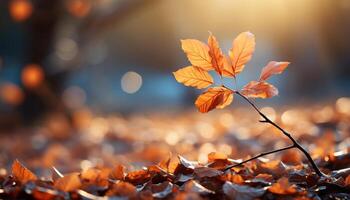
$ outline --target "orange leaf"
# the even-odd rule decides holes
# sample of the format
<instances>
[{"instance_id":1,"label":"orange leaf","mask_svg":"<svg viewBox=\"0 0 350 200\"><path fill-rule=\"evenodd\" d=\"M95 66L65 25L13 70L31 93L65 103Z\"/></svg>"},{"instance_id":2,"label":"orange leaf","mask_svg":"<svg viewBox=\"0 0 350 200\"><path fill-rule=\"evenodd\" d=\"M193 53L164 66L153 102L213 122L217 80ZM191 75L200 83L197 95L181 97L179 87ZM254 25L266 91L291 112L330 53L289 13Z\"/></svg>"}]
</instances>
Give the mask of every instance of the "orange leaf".
<instances>
[{"instance_id":1,"label":"orange leaf","mask_svg":"<svg viewBox=\"0 0 350 200\"><path fill-rule=\"evenodd\" d=\"M184 52L185 52L188 58L188 59L193 66L197 66L205 70L209 71L214 69L211 62L211 58L209 54L209 47L201 41L193 39L188 39L184 40L181 40L182 48Z\"/></svg>"},{"instance_id":2,"label":"orange leaf","mask_svg":"<svg viewBox=\"0 0 350 200\"><path fill-rule=\"evenodd\" d=\"M243 87L242 92L243 95L250 98L269 98L278 95L278 90L272 85L266 82L251 81L246 85Z\"/></svg>"},{"instance_id":3,"label":"orange leaf","mask_svg":"<svg viewBox=\"0 0 350 200\"><path fill-rule=\"evenodd\" d=\"M259 81L264 81L268 79L271 76L275 74L279 74L283 72L287 67L290 63L288 62L281 62L271 61L262 69Z\"/></svg>"},{"instance_id":4,"label":"orange leaf","mask_svg":"<svg viewBox=\"0 0 350 200\"><path fill-rule=\"evenodd\" d=\"M23 183L34 180L37 180L37 176L28 169L25 167L16 159L12 165L12 173L14 177Z\"/></svg>"},{"instance_id":5,"label":"orange leaf","mask_svg":"<svg viewBox=\"0 0 350 200\"><path fill-rule=\"evenodd\" d=\"M79 189L81 186L81 182L79 177L79 173L70 173L72 174L68 174L63 177L56 180L54 184L54 187L60 190L67 192L73 191Z\"/></svg>"},{"instance_id":6,"label":"orange leaf","mask_svg":"<svg viewBox=\"0 0 350 200\"><path fill-rule=\"evenodd\" d=\"M287 178L284 177L280 179L275 183L268 189L271 193L283 195L288 194L293 194L297 193L297 189L296 191L295 186L290 184Z\"/></svg>"},{"instance_id":7,"label":"orange leaf","mask_svg":"<svg viewBox=\"0 0 350 200\"><path fill-rule=\"evenodd\" d=\"M213 80L209 73L201 68L194 66L190 66L180 69L173 73L177 81L184 84L184 85L189 86L195 87L199 89L205 88L212 84L213 84Z\"/></svg>"},{"instance_id":8,"label":"orange leaf","mask_svg":"<svg viewBox=\"0 0 350 200\"><path fill-rule=\"evenodd\" d=\"M255 37L252 33L248 32L243 32L236 37L233 42L233 47L229 50L229 55L231 59L231 68L227 68L226 70L227 70L229 74L233 74L234 76L241 72L244 68L244 65L248 62L249 62L255 49Z\"/></svg>"},{"instance_id":9,"label":"orange leaf","mask_svg":"<svg viewBox=\"0 0 350 200\"><path fill-rule=\"evenodd\" d=\"M203 113L209 112L211 110L215 108L222 108L228 105L232 102L233 98L233 92L230 90L224 87L212 87L214 88L210 88L205 92L200 95L195 102L195 104L199 111Z\"/></svg>"},{"instance_id":10,"label":"orange leaf","mask_svg":"<svg viewBox=\"0 0 350 200\"><path fill-rule=\"evenodd\" d=\"M224 73L222 72L225 63L224 56L220 48L217 40L215 36L214 36L210 33L208 40L209 52L210 57L211 55L211 62L213 67L217 73L221 76Z\"/></svg>"},{"instance_id":11,"label":"orange leaf","mask_svg":"<svg viewBox=\"0 0 350 200\"><path fill-rule=\"evenodd\" d=\"M350 175L348 175L345 179L345 186L350 186Z\"/></svg>"}]
</instances>

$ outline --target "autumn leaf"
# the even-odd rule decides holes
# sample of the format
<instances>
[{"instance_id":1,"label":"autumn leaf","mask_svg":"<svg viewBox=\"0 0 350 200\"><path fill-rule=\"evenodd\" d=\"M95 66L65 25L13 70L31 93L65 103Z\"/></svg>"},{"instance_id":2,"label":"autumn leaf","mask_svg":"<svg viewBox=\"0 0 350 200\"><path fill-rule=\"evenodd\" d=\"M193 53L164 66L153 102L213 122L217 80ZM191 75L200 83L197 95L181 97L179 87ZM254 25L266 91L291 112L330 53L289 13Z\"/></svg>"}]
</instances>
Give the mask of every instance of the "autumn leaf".
<instances>
[{"instance_id":1,"label":"autumn leaf","mask_svg":"<svg viewBox=\"0 0 350 200\"><path fill-rule=\"evenodd\" d=\"M54 184L54 187L58 189L66 192L70 192L79 189L81 186L81 182L79 177L79 173L73 173L65 175L64 176L64 177L57 179Z\"/></svg>"},{"instance_id":2,"label":"autumn leaf","mask_svg":"<svg viewBox=\"0 0 350 200\"><path fill-rule=\"evenodd\" d=\"M180 69L173 73L177 81L184 84L184 85L194 87L200 89L205 88L213 84L213 79L208 72L204 70L201 68L194 66L190 66Z\"/></svg>"},{"instance_id":3,"label":"autumn leaf","mask_svg":"<svg viewBox=\"0 0 350 200\"><path fill-rule=\"evenodd\" d=\"M214 36L210 33L208 40L209 52L210 57L211 55L211 62L213 67L217 73L221 76L222 76L225 63L224 56L219 46L219 44L215 36Z\"/></svg>"},{"instance_id":4,"label":"autumn leaf","mask_svg":"<svg viewBox=\"0 0 350 200\"><path fill-rule=\"evenodd\" d=\"M269 98L278 95L278 90L272 85L266 82L252 81L243 87L243 88L241 93L245 96L251 98Z\"/></svg>"},{"instance_id":5,"label":"autumn leaf","mask_svg":"<svg viewBox=\"0 0 350 200\"><path fill-rule=\"evenodd\" d=\"M211 62L211 58L209 54L209 47L201 41L193 39L187 39L185 40L181 40L182 48L183 50L186 54L188 59L193 66L197 66L205 70L209 71L214 69Z\"/></svg>"},{"instance_id":6,"label":"autumn leaf","mask_svg":"<svg viewBox=\"0 0 350 200\"><path fill-rule=\"evenodd\" d=\"M255 49L255 37L252 33L248 32L243 32L236 37L233 42L233 47L230 49L229 54L231 60L230 61L231 63L229 68L226 64L225 70L225 74L233 77L242 72L246 63L249 62Z\"/></svg>"},{"instance_id":7,"label":"autumn leaf","mask_svg":"<svg viewBox=\"0 0 350 200\"><path fill-rule=\"evenodd\" d=\"M205 92L200 95L195 102L195 104L199 111L203 113L209 112L211 110L215 108L223 108L231 103L233 99L233 92L230 90L224 87L212 87L214 88L210 88Z\"/></svg>"},{"instance_id":8,"label":"autumn leaf","mask_svg":"<svg viewBox=\"0 0 350 200\"><path fill-rule=\"evenodd\" d=\"M32 181L37 180L37 176L28 169L25 167L16 159L12 165L12 173L14 177L23 183L25 183L29 181Z\"/></svg>"},{"instance_id":9,"label":"autumn leaf","mask_svg":"<svg viewBox=\"0 0 350 200\"><path fill-rule=\"evenodd\" d=\"M267 80L270 76L277 74L281 74L287 67L290 63L288 62L281 62L271 61L262 69L259 81L263 81Z\"/></svg>"},{"instance_id":10,"label":"autumn leaf","mask_svg":"<svg viewBox=\"0 0 350 200\"><path fill-rule=\"evenodd\" d=\"M293 194L297 193L297 189L296 191L295 186L290 184L287 178L284 177L280 179L269 188L268 190L273 193L276 194L284 195L289 194Z\"/></svg>"},{"instance_id":11,"label":"autumn leaf","mask_svg":"<svg viewBox=\"0 0 350 200\"><path fill-rule=\"evenodd\" d=\"M345 179L345 186L350 186L350 175L348 175Z\"/></svg>"}]
</instances>

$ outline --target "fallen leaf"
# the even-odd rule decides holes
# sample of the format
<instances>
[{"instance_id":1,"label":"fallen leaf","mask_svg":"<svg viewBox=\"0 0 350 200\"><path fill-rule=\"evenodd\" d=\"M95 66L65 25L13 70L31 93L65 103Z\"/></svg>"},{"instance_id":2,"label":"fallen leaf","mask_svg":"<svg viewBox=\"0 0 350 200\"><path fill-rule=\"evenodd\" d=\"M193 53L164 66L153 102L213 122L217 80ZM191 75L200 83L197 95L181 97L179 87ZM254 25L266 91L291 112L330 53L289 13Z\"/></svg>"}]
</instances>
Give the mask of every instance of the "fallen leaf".
<instances>
[{"instance_id":1,"label":"fallen leaf","mask_svg":"<svg viewBox=\"0 0 350 200\"><path fill-rule=\"evenodd\" d=\"M80 188L81 186L81 182L79 177L79 173L69 173L71 174L64 175L64 177L57 179L54 183L54 187L58 189L63 191L68 192L74 191Z\"/></svg>"},{"instance_id":2,"label":"fallen leaf","mask_svg":"<svg viewBox=\"0 0 350 200\"><path fill-rule=\"evenodd\" d=\"M278 95L278 90L272 85L266 82L251 81L246 85L243 88L241 93L245 96L249 98L269 98Z\"/></svg>"},{"instance_id":3,"label":"fallen leaf","mask_svg":"<svg viewBox=\"0 0 350 200\"><path fill-rule=\"evenodd\" d=\"M261 74L259 80L259 81L263 81L267 80L270 76L277 74L281 74L288 66L291 63L287 62L281 62L271 61L262 69Z\"/></svg>"},{"instance_id":4,"label":"fallen leaf","mask_svg":"<svg viewBox=\"0 0 350 200\"><path fill-rule=\"evenodd\" d=\"M252 200L260 197L265 194L266 188L255 188L248 186L244 185L240 185L236 184L226 181L224 185L223 186L223 191L230 199L243 200Z\"/></svg>"},{"instance_id":5,"label":"fallen leaf","mask_svg":"<svg viewBox=\"0 0 350 200\"><path fill-rule=\"evenodd\" d=\"M224 56L220 48L217 40L215 36L214 36L210 33L208 40L209 52L210 57L211 55L211 59L212 65L216 72L221 76L222 76L223 70L225 63Z\"/></svg>"},{"instance_id":6,"label":"fallen leaf","mask_svg":"<svg viewBox=\"0 0 350 200\"><path fill-rule=\"evenodd\" d=\"M151 177L150 173L146 170L140 170L136 171L130 172L126 175L125 179L126 181L131 183L135 185L139 185L144 183L150 180L151 178Z\"/></svg>"},{"instance_id":7,"label":"fallen leaf","mask_svg":"<svg viewBox=\"0 0 350 200\"><path fill-rule=\"evenodd\" d=\"M275 183L268 189L271 193L283 195L289 194L293 194L297 193L297 191L294 185L291 185L288 180L288 178L283 177L280 179Z\"/></svg>"},{"instance_id":8,"label":"fallen leaf","mask_svg":"<svg viewBox=\"0 0 350 200\"><path fill-rule=\"evenodd\" d=\"M178 82L182 83L186 86L189 86L194 87L200 89L205 88L213 84L213 79L209 73L201 68L194 66L189 66L184 68L180 69L175 72L173 72L175 78Z\"/></svg>"},{"instance_id":9,"label":"fallen leaf","mask_svg":"<svg viewBox=\"0 0 350 200\"><path fill-rule=\"evenodd\" d=\"M113 170L112 170L110 174L110 178L117 180L124 180L125 174L124 172L125 168L124 166L120 165L116 165Z\"/></svg>"},{"instance_id":10,"label":"fallen leaf","mask_svg":"<svg viewBox=\"0 0 350 200\"><path fill-rule=\"evenodd\" d=\"M190 192L194 192L199 193L203 195L214 194L215 192L206 188L197 182L193 180L191 180L186 183L185 182L184 189L185 191Z\"/></svg>"},{"instance_id":11,"label":"fallen leaf","mask_svg":"<svg viewBox=\"0 0 350 200\"><path fill-rule=\"evenodd\" d=\"M271 174L273 177L278 178L287 173L285 165L281 161L277 160L275 160L264 162L258 160L256 168L254 172L257 174Z\"/></svg>"},{"instance_id":12,"label":"fallen leaf","mask_svg":"<svg viewBox=\"0 0 350 200\"><path fill-rule=\"evenodd\" d=\"M167 181L165 181L165 182L157 184L153 184L151 185L151 189L153 193L152 197L153 196L155 198L164 198L170 194L172 193L173 188L173 184Z\"/></svg>"},{"instance_id":13,"label":"fallen leaf","mask_svg":"<svg viewBox=\"0 0 350 200\"><path fill-rule=\"evenodd\" d=\"M136 193L137 191L135 186L129 183L122 181L112 185L112 188L108 191L106 192L106 196L114 196L131 197L136 196Z\"/></svg>"},{"instance_id":14,"label":"fallen leaf","mask_svg":"<svg viewBox=\"0 0 350 200\"><path fill-rule=\"evenodd\" d=\"M179 155L178 154L178 158L179 160L181 165L182 165L186 168L193 169L198 166L198 162L194 161L190 161L183 157Z\"/></svg>"},{"instance_id":15,"label":"fallen leaf","mask_svg":"<svg viewBox=\"0 0 350 200\"><path fill-rule=\"evenodd\" d=\"M208 162L213 162L217 160L227 160L228 158L226 154L218 152L212 152L208 154Z\"/></svg>"},{"instance_id":16,"label":"fallen leaf","mask_svg":"<svg viewBox=\"0 0 350 200\"><path fill-rule=\"evenodd\" d=\"M229 55L231 59L231 66L232 67L224 69L230 74L234 77L241 72L242 72L246 63L249 62L255 49L255 37L252 33L248 32L243 32L236 37L233 42L233 47L229 50Z\"/></svg>"},{"instance_id":17,"label":"fallen leaf","mask_svg":"<svg viewBox=\"0 0 350 200\"><path fill-rule=\"evenodd\" d=\"M210 111L216 108L223 108L232 103L233 97L233 91L230 90L224 87L212 87L214 88L210 88L205 92L200 95L195 102L195 104L197 108L200 112L205 113Z\"/></svg>"},{"instance_id":18,"label":"fallen leaf","mask_svg":"<svg viewBox=\"0 0 350 200\"><path fill-rule=\"evenodd\" d=\"M85 182L83 183L88 183L96 185L96 186L107 187L109 182L108 183L108 178L111 171L111 170L107 168L101 169L90 168L86 170L85 170L82 172L80 178Z\"/></svg>"},{"instance_id":19,"label":"fallen leaf","mask_svg":"<svg viewBox=\"0 0 350 200\"><path fill-rule=\"evenodd\" d=\"M209 71L214 69L211 62L211 58L209 54L209 47L201 41L193 39L186 39L181 41L183 51L186 53L188 59L193 66L197 66L205 70Z\"/></svg>"},{"instance_id":20,"label":"fallen leaf","mask_svg":"<svg viewBox=\"0 0 350 200\"><path fill-rule=\"evenodd\" d=\"M212 168L206 167L198 167L194 169L194 174L195 174L197 178L212 177L216 177L222 175L223 173L223 172Z\"/></svg>"},{"instance_id":21,"label":"fallen leaf","mask_svg":"<svg viewBox=\"0 0 350 200\"><path fill-rule=\"evenodd\" d=\"M12 166L12 173L14 177L18 180L23 183L25 183L29 181L32 181L37 180L37 176L28 169L25 167L16 159L13 163Z\"/></svg>"},{"instance_id":22,"label":"fallen leaf","mask_svg":"<svg viewBox=\"0 0 350 200\"><path fill-rule=\"evenodd\" d=\"M348 175L345 179L345 186L350 186L350 175Z\"/></svg>"}]
</instances>

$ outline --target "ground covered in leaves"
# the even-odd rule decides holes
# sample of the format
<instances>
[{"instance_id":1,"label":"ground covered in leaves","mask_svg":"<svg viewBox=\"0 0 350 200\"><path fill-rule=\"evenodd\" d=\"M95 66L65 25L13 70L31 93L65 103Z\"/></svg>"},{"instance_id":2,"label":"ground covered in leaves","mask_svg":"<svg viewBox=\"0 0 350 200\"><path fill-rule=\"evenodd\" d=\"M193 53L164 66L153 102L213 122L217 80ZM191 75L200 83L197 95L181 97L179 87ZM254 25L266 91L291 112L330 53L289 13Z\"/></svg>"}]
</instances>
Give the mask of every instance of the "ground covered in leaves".
<instances>
[{"instance_id":1,"label":"ground covered in leaves","mask_svg":"<svg viewBox=\"0 0 350 200\"><path fill-rule=\"evenodd\" d=\"M293 149L267 156L228 170L223 169L259 153L290 145L289 141L273 127L257 122L259 118L249 108L236 108L235 110L217 111L205 115L194 112L165 114L160 113L142 114L127 117L114 114L109 116L97 116L86 109L78 111L69 119L60 114L52 113L34 126L9 131L1 134L0 145L0 199L7 199L182 199L350 199L350 106L349 101L339 99L335 105L319 105L274 109L270 107L262 108L262 112L291 132L308 150L327 177L319 178L307 164L307 160L297 150Z\"/></svg>"}]
</instances>

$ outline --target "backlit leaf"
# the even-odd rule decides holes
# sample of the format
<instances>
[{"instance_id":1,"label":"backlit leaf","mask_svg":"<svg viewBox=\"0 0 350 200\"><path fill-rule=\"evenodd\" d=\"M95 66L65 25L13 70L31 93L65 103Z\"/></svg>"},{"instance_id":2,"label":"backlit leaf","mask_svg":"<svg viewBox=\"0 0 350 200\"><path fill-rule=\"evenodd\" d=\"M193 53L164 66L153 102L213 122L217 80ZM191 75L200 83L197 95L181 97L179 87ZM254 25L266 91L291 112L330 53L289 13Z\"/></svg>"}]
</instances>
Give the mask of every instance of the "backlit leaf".
<instances>
[{"instance_id":1,"label":"backlit leaf","mask_svg":"<svg viewBox=\"0 0 350 200\"><path fill-rule=\"evenodd\" d=\"M211 61L212 65L216 72L220 75L222 75L225 62L223 53L222 52L219 46L219 44L215 36L214 36L210 33L208 40L209 52L210 57L211 55Z\"/></svg>"},{"instance_id":2,"label":"backlit leaf","mask_svg":"<svg viewBox=\"0 0 350 200\"><path fill-rule=\"evenodd\" d=\"M200 89L205 88L213 84L213 80L209 73L201 68L194 66L190 66L180 69L173 73L177 81L184 84L184 85L194 87Z\"/></svg>"},{"instance_id":3,"label":"backlit leaf","mask_svg":"<svg viewBox=\"0 0 350 200\"><path fill-rule=\"evenodd\" d=\"M273 75L282 73L287 67L290 63L288 62L281 62L271 61L262 69L259 81L264 81L268 79L269 77Z\"/></svg>"},{"instance_id":4,"label":"backlit leaf","mask_svg":"<svg viewBox=\"0 0 350 200\"><path fill-rule=\"evenodd\" d=\"M255 49L255 37L252 33L248 32L243 32L236 37L233 42L233 47L229 50L229 55L231 59L231 68L225 69L230 73L234 75L234 76L241 72L244 68L244 65L248 62L249 62Z\"/></svg>"},{"instance_id":5,"label":"backlit leaf","mask_svg":"<svg viewBox=\"0 0 350 200\"><path fill-rule=\"evenodd\" d=\"M243 88L241 93L245 96L251 98L269 98L278 95L278 90L272 85L266 82L251 81L246 85Z\"/></svg>"},{"instance_id":6,"label":"backlit leaf","mask_svg":"<svg viewBox=\"0 0 350 200\"><path fill-rule=\"evenodd\" d=\"M222 108L228 105L232 102L233 96L233 92L230 90L224 87L212 87L214 88L210 88L205 92L200 95L195 102L195 104L198 110L203 113L209 112L211 110L215 108Z\"/></svg>"},{"instance_id":7,"label":"backlit leaf","mask_svg":"<svg viewBox=\"0 0 350 200\"><path fill-rule=\"evenodd\" d=\"M295 188L295 186L290 184L287 178L283 177L276 182L278 183L274 183L268 190L273 193L282 195L289 194L294 194L298 191Z\"/></svg>"},{"instance_id":8,"label":"backlit leaf","mask_svg":"<svg viewBox=\"0 0 350 200\"><path fill-rule=\"evenodd\" d=\"M185 40L181 40L182 48L183 50L186 54L188 59L193 66L197 66L205 70L212 70L214 69L211 62L211 58L209 54L209 47L201 41L193 39L187 39Z\"/></svg>"},{"instance_id":9,"label":"backlit leaf","mask_svg":"<svg viewBox=\"0 0 350 200\"><path fill-rule=\"evenodd\" d=\"M23 183L30 181L37 180L37 176L28 169L25 167L16 159L13 164L12 167L12 173L14 177Z\"/></svg>"},{"instance_id":10,"label":"backlit leaf","mask_svg":"<svg viewBox=\"0 0 350 200\"><path fill-rule=\"evenodd\" d=\"M54 184L54 187L58 189L66 192L70 192L79 189L81 186L81 182L79 177L79 173L73 173L65 175L64 176L64 177L57 179Z\"/></svg>"}]
</instances>

